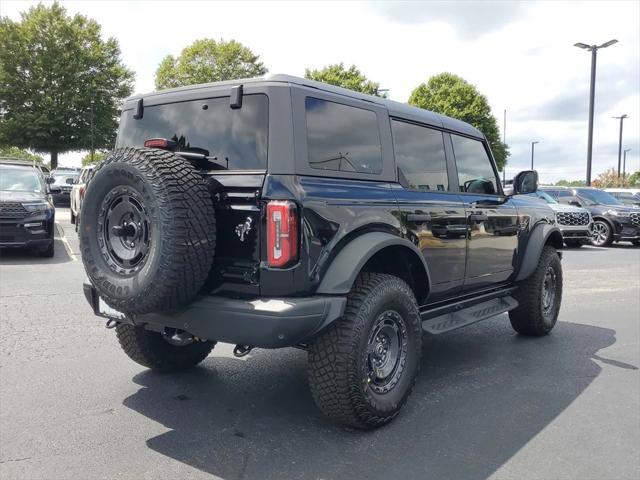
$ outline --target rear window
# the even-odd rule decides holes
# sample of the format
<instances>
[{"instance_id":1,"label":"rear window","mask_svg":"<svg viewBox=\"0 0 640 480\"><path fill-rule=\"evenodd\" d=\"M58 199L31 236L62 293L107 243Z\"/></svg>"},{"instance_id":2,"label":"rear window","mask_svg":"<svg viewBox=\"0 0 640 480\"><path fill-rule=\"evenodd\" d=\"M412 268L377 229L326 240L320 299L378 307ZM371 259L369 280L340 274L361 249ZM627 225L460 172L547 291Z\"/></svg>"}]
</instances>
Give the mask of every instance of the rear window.
<instances>
[{"instance_id":1,"label":"rear window","mask_svg":"<svg viewBox=\"0 0 640 480\"><path fill-rule=\"evenodd\" d=\"M315 169L372 174L379 174L382 168L381 144L376 113L373 111L310 97L306 97L305 102L307 133L308 157L309 165Z\"/></svg>"},{"instance_id":2,"label":"rear window","mask_svg":"<svg viewBox=\"0 0 640 480\"><path fill-rule=\"evenodd\" d=\"M242 108L231 110L229 96L150 106L144 107L143 118L137 120L133 118L133 110L123 111L117 142L117 146L143 146L145 140L152 138L165 138L178 144L177 150L204 154L213 162L223 169L234 170L265 170L267 163L268 133L268 97L263 94L243 95Z\"/></svg>"}]
</instances>

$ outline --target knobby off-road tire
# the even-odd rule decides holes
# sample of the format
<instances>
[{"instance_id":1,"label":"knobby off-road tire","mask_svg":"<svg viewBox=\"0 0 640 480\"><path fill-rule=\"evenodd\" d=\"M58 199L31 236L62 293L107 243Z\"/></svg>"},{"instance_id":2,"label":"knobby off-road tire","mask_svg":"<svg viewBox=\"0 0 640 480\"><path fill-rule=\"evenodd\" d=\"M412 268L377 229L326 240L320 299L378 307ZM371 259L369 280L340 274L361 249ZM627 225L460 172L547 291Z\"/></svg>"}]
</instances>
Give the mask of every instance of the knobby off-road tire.
<instances>
[{"instance_id":1,"label":"knobby off-road tire","mask_svg":"<svg viewBox=\"0 0 640 480\"><path fill-rule=\"evenodd\" d=\"M316 403L322 412L331 419L343 425L361 429L369 429L378 427L392 420L399 412L410 394L420 367L422 341L420 316L413 292L405 282L394 276L384 274L364 273L358 279L349 295L343 317L335 322L309 346L309 379L311 392ZM382 364L380 355L386 349L387 358L392 360L394 336L396 336L398 355L392 363ZM387 370L391 364L393 368L387 376L380 378L373 367L381 373Z\"/></svg>"},{"instance_id":2,"label":"knobby off-road tire","mask_svg":"<svg viewBox=\"0 0 640 480\"><path fill-rule=\"evenodd\" d=\"M531 336L542 336L547 334L555 327L561 304L563 280L561 262L557 252L552 246L545 246L540 257L536 271L520 284L514 296L519 303L517 308L509 312L511 324L515 331L521 334Z\"/></svg>"},{"instance_id":3,"label":"knobby off-road tire","mask_svg":"<svg viewBox=\"0 0 640 480\"><path fill-rule=\"evenodd\" d=\"M121 347L132 360L141 365L159 372L177 372L195 366L204 360L215 346L216 342L210 341L194 341L188 345L180 346L173 345L164 339L160 333L126 324L117 324L116 329L116 334Z\"/></svg>"},{"instance_id":4,"label":"knobby off-road tire","mask_svg":"<svg viewBox=\"0 0 640 480\"><path fill-rule=\"evenodd\" d=\"M163 150L140 148L121 148L113 151L97 167L88 185L80 214L80 244L84 266L91 282L108 305L130 315L169 310L185 305L196 296L206 279L213 261L215 245L215 224L213 203L204 181L192 165L179 156Z\"/></svg>"}]
</instances>

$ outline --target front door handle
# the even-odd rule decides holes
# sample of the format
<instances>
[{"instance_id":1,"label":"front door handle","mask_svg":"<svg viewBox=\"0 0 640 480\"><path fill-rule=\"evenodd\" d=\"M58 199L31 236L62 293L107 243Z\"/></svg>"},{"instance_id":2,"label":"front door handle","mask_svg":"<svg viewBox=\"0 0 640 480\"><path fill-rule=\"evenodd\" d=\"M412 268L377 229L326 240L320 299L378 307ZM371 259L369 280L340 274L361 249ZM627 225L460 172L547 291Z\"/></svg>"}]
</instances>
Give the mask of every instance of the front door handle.
<instances>
[{"instance_id":1,"label":"front door handle","mask_svg":"<svg viewBox=\"0 0 640 480\"><path fill-rule=\"evenodd\" d=\"M470 221L475 221L479 222L486 221L489 219L487 215L485 214L470 214L468 218L469 218Z\"/></svg>"},{"instance_id":2,"label":"front door handle","mask_svg":"<svg viewBox=\"0 0 640 480\"><path fill-rule=\"evenodd\" d=\"M412 214L408 214L407 217L407 221L412 222L419 223L423 223L431 220L431 216L430 214L422 213L414 213Z\"/></svg>"}]
</instances>

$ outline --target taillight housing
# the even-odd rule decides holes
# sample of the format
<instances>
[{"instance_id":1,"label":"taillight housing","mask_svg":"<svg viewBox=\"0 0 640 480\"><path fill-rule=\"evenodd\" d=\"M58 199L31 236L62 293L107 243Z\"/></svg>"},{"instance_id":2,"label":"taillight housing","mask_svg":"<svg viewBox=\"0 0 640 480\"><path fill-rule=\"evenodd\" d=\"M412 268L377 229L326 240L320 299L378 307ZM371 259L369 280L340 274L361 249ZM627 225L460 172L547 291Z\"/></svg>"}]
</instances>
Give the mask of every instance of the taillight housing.
<instances>
[{"instance_id":1,"label":"taillight housing","mask_svg":"<svg viewBox=\"0 0 640 480\"><path fill-rule=\"evenodd\" d=\"M298 216L296 204L290 201L269 201L266 208L267 214L267 262L269 267L278 268L283 268L288 266L297 261L298 255Z\"/></svg>"},{"instance_id":2,"label":"taillight housing","mask_svg":"<svg viewBox=\"0 0 640 480\"><path fill-rule=\"evenodd\" d=\"M79 195L81 199L84 197L86 191L86 187L85 185L81 185L79 188Z\"/></svg>"},{"instance_id":3,"label":"taillight housing","mask_svg":"<svg viewBox=\"0 0 640 480\"><path fill-rule=\"evenodd\" d=\"M163 138L151 138L144 141L144 147L151 148L156 148L163 149L174 148L177 142Z\"/></svg>"}]
</instances>

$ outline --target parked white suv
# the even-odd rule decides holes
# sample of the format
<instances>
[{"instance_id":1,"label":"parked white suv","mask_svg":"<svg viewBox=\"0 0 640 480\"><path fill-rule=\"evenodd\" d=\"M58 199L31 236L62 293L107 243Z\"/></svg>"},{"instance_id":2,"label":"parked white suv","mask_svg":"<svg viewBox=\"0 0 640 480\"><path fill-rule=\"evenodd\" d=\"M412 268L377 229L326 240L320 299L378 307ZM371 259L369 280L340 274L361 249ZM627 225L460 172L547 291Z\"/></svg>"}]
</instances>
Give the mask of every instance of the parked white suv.
<instances>
[{"instance_id":1,"label":"parked white suv","mask_svg":"<svg viewBox=\"0 0 640 480\"><path fill-rule=\"evenodd\" d=\"M593 233L593 220L589 211L583 208L559 203L543 191L539 190L529 195L537 197L544 201L554 210L556 218L557 225L562 234L564 243L568 247L578 248L585 244L590 243Z\"/></svg>"},{"instance_id":2,"label":"parked white suv","mask_svg":"<svg viewBox=\"0 0 640 480\"><path fill-rule=\"evenodd\" d=\"M79 225L79 215L86 188L86 184L89 179L94 168L94 165L93 165L83 167L78 178L72 186L70 194L71 223L76 225L76 231L78 231Z\"/></svg>"}]
</instances>

